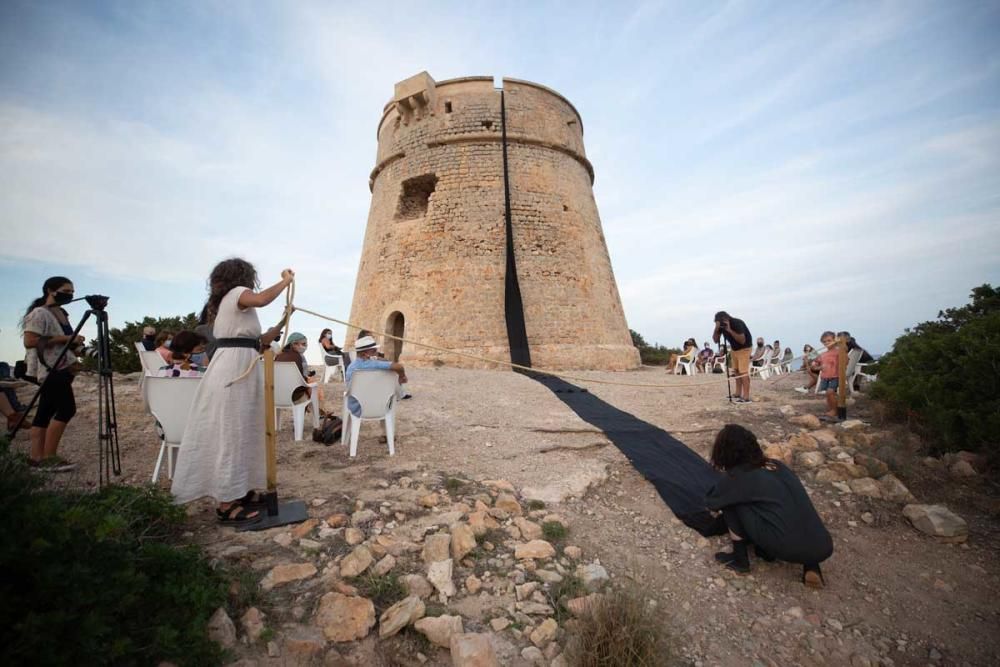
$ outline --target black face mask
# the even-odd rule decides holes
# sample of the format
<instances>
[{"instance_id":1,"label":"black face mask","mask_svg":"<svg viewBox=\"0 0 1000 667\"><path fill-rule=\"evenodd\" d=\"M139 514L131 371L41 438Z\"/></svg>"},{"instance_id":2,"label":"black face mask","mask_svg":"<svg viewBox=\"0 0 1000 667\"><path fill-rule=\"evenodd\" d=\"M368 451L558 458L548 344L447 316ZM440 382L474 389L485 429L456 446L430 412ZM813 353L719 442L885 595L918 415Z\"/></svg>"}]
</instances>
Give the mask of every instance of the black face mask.
<instances>
[{"instance_id":1,"label":"black face mask","mask_svg":"<svg viewBox=\"0 0 1000 667\"><path fill-rule=\"evenodd\" d=\"M54 292L54 298L55 304L62 306L67 304L73 300L74 296L75 295L67 293L59 292Z\"/></svg>"}]
</instances>

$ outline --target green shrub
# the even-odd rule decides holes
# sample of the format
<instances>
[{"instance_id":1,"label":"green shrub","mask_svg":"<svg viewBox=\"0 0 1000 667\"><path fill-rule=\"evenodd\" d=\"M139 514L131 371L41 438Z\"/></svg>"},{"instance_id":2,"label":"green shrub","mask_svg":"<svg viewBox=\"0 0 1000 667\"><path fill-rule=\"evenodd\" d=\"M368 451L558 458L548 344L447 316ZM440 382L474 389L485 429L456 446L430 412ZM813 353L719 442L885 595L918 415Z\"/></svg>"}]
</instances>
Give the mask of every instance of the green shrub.
<instances>
[{"instance_id":1,"label":"green shrub","mask_svg":"<svg viewBox=\"0 0 1000 667\"><path fill-rule=\"evenodd\" d=\"M356 586L364 597L371 599L376 609L376 613L380 614L397 602L405 598L407 594L406 589L396 573L390 572L384 575L379 575L369 572L351 581Z\"/></svg>"},{"instance_id":2,"label":"green shrub","mask_svg":"<svg viewBox=\"0 0 1000 667\"><path fill-rule=\"evenodd\" d=\"M940 312L937 320L922 323L897 338L891 351L879 360L878 379L872 387L872 396L883 401L890 415L907 421L929 440L935 453L963 449L979 449L996 459L1000 435L1000 325L1000 292L987 284L973 289L970 304Z\"/></svg>"},{"instance_id":3,"label":"green shrub","mask_svg":"<svg viewBox=\"0 0 1000 667\"><path fill-rule=\"evenodd\" d=\"M641 363L648 365L666 365L671 355L681 353L681 349L664 347L658 344L649 345L642 336L641 334L630 329L633 345L639 350Z\"/></svg>"},{"instance_id":4,"label":"green shrub","mask_svg":"<svg viewBox=\"0 0 1000 667\"><path fill-rule=\"evenodd\" d=\"M559 542L565 539L568 533L567 527L562 523L558 521L547 521L542 524L542 530L544 538L550 542Z\"/></svg>"},{"instance_id":5,"label":"green shrub","mask_svg":"<svg viewBox=\"0 0 1000 667\"><path fill-rule=\"evenodd\" d=\"M219 646L206 637L206 622L214 610L226 602L226 583L194 547L176 548L171 543L184 517L184 510L173 505L168 494L153 488L108 487L96 493L60 493L42 489L39 477L12 455L0 452L0 582L0 664L89 664L150 665L167 659L181 664L218 665L224 657Z\"/></svg>"},{"instance_id":6,"label":"green shrub","mask_svg":"<svg viewBox=\"0 0 1000 667\"><path fill-rule=\"evenodd\" d=\"M640 588L635 585L624 589L607 591L591 608L589 613L580 618L567 644L566 652L569 663L581 667L649 667L670 664L669 645L661 620L662 612L658 612L647 604Z\"/></svg>"},{"instance_id":7,"label":"green shrub","mask_svg":"<svg viewBox=\"0 0 1000 667\"><path fill-rule=\"evenodd\" d=\"M142 370L142 366L134 343L140 341L142 337L142 329L147 326L152 326L159 332L165 330L175 332L183 330L193 330L198 324L196 313L190 313L184 316L178 316L158 318L147 316L142 321L134 322L126 322L122 328L111 328L109 332L112 369L116 372L123 373L130 373ZM94 370L96 366L96 360L91 357L87 357L82 360L85 367Z\"/></svg>"}]
</instances>

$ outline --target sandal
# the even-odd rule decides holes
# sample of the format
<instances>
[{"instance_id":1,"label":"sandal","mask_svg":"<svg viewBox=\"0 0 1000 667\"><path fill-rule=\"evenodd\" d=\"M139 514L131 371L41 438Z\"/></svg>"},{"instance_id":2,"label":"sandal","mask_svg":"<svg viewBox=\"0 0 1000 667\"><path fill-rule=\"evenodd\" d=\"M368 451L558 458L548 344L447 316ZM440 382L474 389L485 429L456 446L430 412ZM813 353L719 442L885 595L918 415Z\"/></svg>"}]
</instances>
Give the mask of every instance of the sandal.
<instances>
[{"instance_id":1,"label":"sandal","mask_svg":"<svg viewBox=\"0 0 1000 667\"><path fill-rule=\"evenodd\" d=\"M266 506L267 502L266 498L266 494L256 490L251 489L245 496L235 501L241 505L252 508Z\"/></svg>"},{"instance_id":2,"label":"sandal","mask_svg":"<svg viewBox=\"0 0 1000 667\"><path fill-rule=\"evenodd\" d=\"M225 511L217 507L216 511L217 519L220 524L227 525L243 525L255 523L261 520L263 516L258 509L250 508L245 506L238 501L234 501ZM251 513L255 515L250 516Z\"/></svg>"}]
</instances>

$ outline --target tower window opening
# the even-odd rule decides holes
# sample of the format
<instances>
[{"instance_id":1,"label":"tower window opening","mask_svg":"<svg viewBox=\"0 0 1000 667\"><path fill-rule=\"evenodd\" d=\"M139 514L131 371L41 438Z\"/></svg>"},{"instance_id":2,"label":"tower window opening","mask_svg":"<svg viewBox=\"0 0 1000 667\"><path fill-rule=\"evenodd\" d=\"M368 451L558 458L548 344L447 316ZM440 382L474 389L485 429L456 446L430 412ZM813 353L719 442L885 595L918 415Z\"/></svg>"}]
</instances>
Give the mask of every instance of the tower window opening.
<instances>
[{"instance_id":1,"label":"tower window opening","mask_svg":"<svg viewBox=\"0 0 1000 667\"><path fill-rule=\"evenodd\" d=\"M482 127L486 128L487 130L491 130L493 125L493 121L491 120L483 120L482 123Z\"/></svg>"},{"instance_id":2,"label":"tower window opening","mask_svg":"<svg viewBox=\"0 0 1000 667\"><path fill-rule=\"evenodd\" d=\"M438 179L435 174L427 174L408 179L402 182L400 196L396 213L396 220L407 220L420 218L426 215L431 195L434 193Z\"/></svg>"},{"instance_id":3,"label":"tower window opening","mask_svg":"<svg viewBox=\"0 0 1000 667\"><path fill-rule=\"evenodd\" d=\"M452 113L452 102L450 101L446 101L444 107L445 105L445 113Z\"/></svg>"}]
</instances>

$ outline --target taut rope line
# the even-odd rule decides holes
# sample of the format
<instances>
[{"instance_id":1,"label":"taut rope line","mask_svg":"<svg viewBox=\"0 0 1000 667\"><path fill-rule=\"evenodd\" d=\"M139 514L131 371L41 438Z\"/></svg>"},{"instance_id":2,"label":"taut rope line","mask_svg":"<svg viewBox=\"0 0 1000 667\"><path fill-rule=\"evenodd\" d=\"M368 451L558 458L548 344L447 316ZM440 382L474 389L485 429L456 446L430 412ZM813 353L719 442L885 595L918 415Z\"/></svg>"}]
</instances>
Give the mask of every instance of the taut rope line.
<instances>
[{"instance_id":1,"label":"taut rope line","mask_svg":"<svg viewBox=\"0 0 1000 667\"><path fill-rule=\"evenodd\" d=\"M295 287L294 277L285 290L286 300L283 317L281 325L282 331L282 337L281 348L285 346L289 334L288 327L292 313L295 309L293 303ZM227 388L249 376L262 358L258 355L254 360L241 375L227 383L225 386Z\"/></svg>"}]
</instances>

